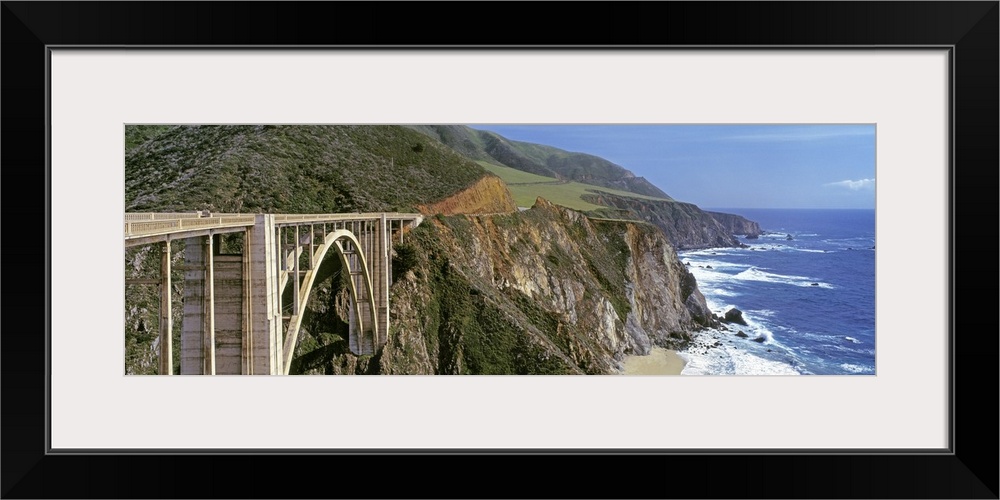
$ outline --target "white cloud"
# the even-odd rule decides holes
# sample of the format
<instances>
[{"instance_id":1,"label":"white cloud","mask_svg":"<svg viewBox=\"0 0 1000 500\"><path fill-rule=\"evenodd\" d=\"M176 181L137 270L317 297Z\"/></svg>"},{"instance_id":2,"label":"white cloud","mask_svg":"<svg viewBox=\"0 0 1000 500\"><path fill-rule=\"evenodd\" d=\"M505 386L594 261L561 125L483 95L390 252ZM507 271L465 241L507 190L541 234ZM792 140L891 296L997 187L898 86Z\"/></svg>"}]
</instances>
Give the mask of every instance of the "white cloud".
<instances>
[{"instance_id":1,"label":"white cloud","mask_svg":"<svg viewBox=\"0 0 1000 500\"><path fill-rule=\"evenodd\" d=\"M825 184L828 186L844 187L854 191L865 189L873 189L875 184L875 179L861 179L859 180L847 180L829 183Z\"/></svg>"}]
</instances>

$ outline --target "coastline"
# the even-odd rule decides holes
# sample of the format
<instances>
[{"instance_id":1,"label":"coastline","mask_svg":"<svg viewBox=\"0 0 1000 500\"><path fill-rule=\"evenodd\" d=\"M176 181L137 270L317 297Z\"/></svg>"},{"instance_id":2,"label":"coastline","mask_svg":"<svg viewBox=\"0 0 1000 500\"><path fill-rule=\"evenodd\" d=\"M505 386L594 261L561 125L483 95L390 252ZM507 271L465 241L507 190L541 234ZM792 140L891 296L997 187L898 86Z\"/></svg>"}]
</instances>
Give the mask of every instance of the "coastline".
<instances>
[{"instance_id":1,"label":"coastline","mask_svg":"<svg viewBox=\"0 0 1000 500\"><path fill-rule=\"evenodd\" d=\"M686 364L686 362L676 351L654 346L649 355L641 355L627 356L623 362L625 375L680 375Z\"/></svg>"}]
</instances>

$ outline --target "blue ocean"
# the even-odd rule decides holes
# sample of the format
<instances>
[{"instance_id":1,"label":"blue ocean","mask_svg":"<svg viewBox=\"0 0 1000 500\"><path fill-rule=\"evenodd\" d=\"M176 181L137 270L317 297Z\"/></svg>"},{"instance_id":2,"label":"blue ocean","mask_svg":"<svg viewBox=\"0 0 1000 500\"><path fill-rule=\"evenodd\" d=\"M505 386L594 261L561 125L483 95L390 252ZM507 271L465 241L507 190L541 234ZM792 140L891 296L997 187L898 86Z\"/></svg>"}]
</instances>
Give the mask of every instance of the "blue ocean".
<instances>
[{"instance_id":1,"label":"blue ocean","mask_svg":"<svg viewBox=\"0 0 1000 500\"><path fill-rule=\"evenodd\" d=\"M679 354L688 361L682 374L711 374L756 375L764 374L875 375L875 210L738 209L721 208L709 210L737 214L759 223L765 234L756 239L739 238L750 248L713 249L681 252L680 257L695 276L711 310L720 316L733 307L741 310L747 326L735 324L696 333L690 346Z\"/></svg>"}]
</instances>

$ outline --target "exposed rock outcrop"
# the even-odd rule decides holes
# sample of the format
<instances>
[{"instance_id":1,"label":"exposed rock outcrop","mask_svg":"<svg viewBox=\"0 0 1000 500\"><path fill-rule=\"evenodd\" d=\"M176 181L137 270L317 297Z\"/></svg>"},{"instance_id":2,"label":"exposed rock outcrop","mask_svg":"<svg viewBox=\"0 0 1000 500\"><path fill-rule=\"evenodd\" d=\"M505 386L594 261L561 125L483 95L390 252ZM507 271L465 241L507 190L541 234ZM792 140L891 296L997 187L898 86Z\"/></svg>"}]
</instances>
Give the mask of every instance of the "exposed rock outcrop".
<instances>
[{"instance_id":1,"label":"exposed rock outcrop","mask_svg":"<svg viewBox=\"0 0 1000 500\"><path fill-rule=\"evenodd\" d=\"M428 205L421 205L416 208L426 215L442 214L444 215L471 214L510 213L517 211L516 204L506 185L499 177L487 175L469 187L452 196Z\"/></svg>"},{"instance_id":2,"label":"exposed rock outcrop","mask_svg":"<svg viewBox=\"0 0 1000 500\"><path fill-rule=\"evenodd\" d=\"M667 236L670 242L679 250L716 247L737 247L741 245L732 232L721 224L711 215L693 204L667 200L657 200L623 196L602 192L596 192L581 196L585 201L624 210L630 218L648 222L660 228Z\"/></svg>"},{"instance_id":3,"label":"exposed rock outcrop","mask_svg":"<svg viewBox=\"0 0 1000 500\"><path fill-rule=\"evenodd\" d=\"M721 224L730 235L743 235L748 239L757 239L763 232L757 222L749 220L740 215L709 211L705 211Z\"/></svg>"},{"instance_id":4,"label":"exposed rock outcrop","mask_svg":"<svg viewBox=\"0 0 1000 500\"><path fill-rule=\"evenodd\" d=\"M738 309L732 308L725 312L724 321L728 323L733 323L742 325L747 326L747 322L743 319L742 312Z\"/></svg>"},{"instance_id":5,"label":"exposed rock outcrop","mask_svg":"<svg viewBox=\"0 0 1000 500\"><path fill-rule=\"evenodd\" d=\"M416 261L398 280L392 289L393 315L389 341L379 356L379 373L618 373L625 355L649 353L653 345L677 347L689 339L689 332L712 323L712 317L696 283L661 232L648 224L591 220L578 212L558 207L540 198L531 210L508 215L432 217L411 234L412 245L418 249Z\"/></svg>"}]
</instances>

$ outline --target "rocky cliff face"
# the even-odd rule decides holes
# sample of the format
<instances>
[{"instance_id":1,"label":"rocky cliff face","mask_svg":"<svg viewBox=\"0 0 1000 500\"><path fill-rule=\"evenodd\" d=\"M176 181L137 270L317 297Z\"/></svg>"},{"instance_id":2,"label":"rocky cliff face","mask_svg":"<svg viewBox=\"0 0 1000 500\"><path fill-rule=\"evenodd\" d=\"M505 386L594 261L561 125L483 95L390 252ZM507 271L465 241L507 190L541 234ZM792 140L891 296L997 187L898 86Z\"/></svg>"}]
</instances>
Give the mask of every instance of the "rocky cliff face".
<instances>
[{"instance_id":1,"label":"rocky cliff face","mask_svg":"<svg viewBox=\"0 0 1000 500\"><path fill-rule=\"evenodd\" d=\"M355 359L348 352L329 357L320 365L312 362L313 370L328 373L451 374L524 374L619 373L624 355L648 353L653 345L675 346L688 340L690 332L713 321L695 282L662 233L650 224L594 220L540 199L530 211L502 215L431 217L404 238L408 243L397 247L394 271L398 275L392 289L392 324L388 343L380 354L368 359Z\"/></svg>"},{"instance_id":2,"label":"rocky cliff face","mask_svg":"<svg viewBox=\"0 0 1000 500\"><path fill-rule=\"evenodd\" d=\"M717 212L705 211L710 215L724 227L729 234L734 235L744 235L751 238L757 237L763 233L758 223L747 219L739 215Z\"/></svg>"},{"instance_id":3,"label":"rocky cliff face","mask_svg":"<svg viewBox=\"0 0 1000 500\"><path fill-rule=\"evenodd\" d=\"M733 232L727 229L711 215L693 204L674 201L644 199L621 196L603 192L592 193L581 197L591 203L613 207L622 211L622 217L648 222L660 228L676 248L682 250L699 248L740 246L740 242L732 236Z\"/></svg>"},{"instance_id":4,"label":"rocky cliff face","mask_svg":"<svg viewBox=\"0 0 1000 500\"><path fill-rule=\"evenodd\" d=\"M452 196L440 201L426 205L421 205L417 207L421 212L428 215L437 214L449 215L460 214L512 213L518 210L516 204L505 184L501 179L495 176L489 175L477 181L471 186Z\"/></svg>"}]
</instances>

